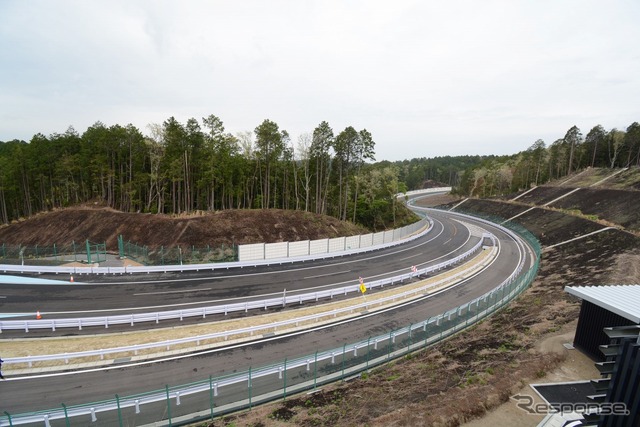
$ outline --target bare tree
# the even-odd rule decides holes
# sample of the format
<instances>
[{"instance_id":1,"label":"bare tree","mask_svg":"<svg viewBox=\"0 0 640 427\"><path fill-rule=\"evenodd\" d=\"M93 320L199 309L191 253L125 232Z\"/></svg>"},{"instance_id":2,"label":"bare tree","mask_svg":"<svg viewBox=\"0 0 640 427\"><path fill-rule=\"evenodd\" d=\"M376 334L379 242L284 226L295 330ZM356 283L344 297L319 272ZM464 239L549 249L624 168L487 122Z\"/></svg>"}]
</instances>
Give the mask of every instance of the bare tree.
<instances>
[{"instance_id":1,"label":"bare tree","mask_svg":"<svg viewBox=\"0 0 640 427\"><path fill-rule=\"evenodd\" d=\"M308 133L304 133L298 136L297 151L294 151L294 162L300 162L304 175L300 178L304 192L304 210L309 211L310 189L311 180L310 167L310 157L312 141L312 135ZM296 209L299 209L298 180L296 179L295 189L296 193ZM294 167L294 171L296 171L297 167Z\"/></svg>"}]
</instances>

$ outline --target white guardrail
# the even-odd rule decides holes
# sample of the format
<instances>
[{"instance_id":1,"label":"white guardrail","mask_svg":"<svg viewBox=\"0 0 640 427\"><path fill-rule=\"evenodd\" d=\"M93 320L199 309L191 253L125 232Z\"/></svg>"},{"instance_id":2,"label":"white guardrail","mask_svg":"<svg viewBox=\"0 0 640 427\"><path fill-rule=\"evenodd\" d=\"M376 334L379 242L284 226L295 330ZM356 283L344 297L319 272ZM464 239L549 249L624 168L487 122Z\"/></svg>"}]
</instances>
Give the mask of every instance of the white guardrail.
<instances>
[{"instance_id":1,"label":"white guardrail","mask_svg":"<svg viewBox=\"0 0 640 427\"><path fill-rule=\"evenodd\" d=\"M67 365L70 359L86 357L99 357L102 361L105 355L125 352L137 355L138 351L159 348L163 348L168 351L177 345L195 343L198 347L202 341L223 338L225 342L232 336L248 334L252 337L256 332L268 330L274 332L279 328L293 325L298 326L302 323L329 317L336 317L345 313L351 313L362 308L367 309L371 306L381 305L411 296L438 287L444 283L453 281L477 269L476 265L460 271L453 275L429 284L403 292L368 302L367 301L354 305L301 317L243 328L203 335L122 347L67 353L8 358L4 358L4 363L9 364L27 363L30 368L34 362L63 360ZM482 240L489 238L493 243L491 256L494 256L497 249L495 236L487 232L480 242L467 252L452 260L433 266L418 270L414 272L395 277L395 282L402 281L409 278L421 276L452 265L476 253L482 246ZM352 286L341 290L340 294L353 292ZM374 285L367 285L368 288L383 287L382 282ZM314 294L304 294L304 301L313 298ZM278 299L283 306L287 303L286 298ZM299 302L300 298L295 298L295 303ZM258 308L263 308L262 304Z\"/></svg>"},{"instance_id":2,"label":"white guardrail","mask_svg":"<svg viewBox=\"0 0 640 427\"><path fill-rule=\"evenodd\" d=\"M267 309L271 307L281 307L287 304L301 304L307 301L316 301L322 298L332 298L338 295L346 295L353 292L360 292L360 283L352 285L302 294L278 297L261 300L188 309L173 310L151 313L142 313L110 316L57 319L0 320L0 333L4 330L23 330L27 332L32 329L49 329L53 331L64 328L76 328L81 330L83 327L100 326L107 328L112 325L130 324L132 326L137 323L150 322L158 323L162 320L182 320L189 317L200 317L204 318L208 315L245 311L256 309ZM366 286L371 289L403 281L410 278L434 272L452 265L470 256L481 248L484 237L489 238L495 241L495 237L487 232L472 249L447 261L436 265L423 268L416 271L392 277L369 282Z\"/></svg>"},{"instance_id":3,"label":"white guardrail","mask_svg":"<svg viewBox=\"0 0 640 427\"><path fill-rule=\"evenodd\" d=\"M515 288L511 288L524 269L526 257L523 257L518 266L502 283L492 290L456 308L414 324L357 343L345 344L341 347L294 359L287 359L282 363L252 370L232 376L187 385L180 387L173 387L137 396L120 398L115 400L98 402L92 404L19 415L12 418L13 425L19 425L44 422L46 427L50 425L50 421L90 416L92 422L96 422L98 413L120 411L125 408L134 408L136 413L140 413L141 406L169 400L180 406L181 398L201 393L210 393L214 398L218 396L220 388L242 383L251 385L255 379L275 375L281 380L288 370L306 367L307 372L312 364L317 366L319 362L330 361L333 365L339 357L349 353L357 356L358 350L372 347L376 350L381 342L395 343L397 337L405 335L411 336L412 332L438 326L447 321L471 311L473 307L479 308L481 303L485 304L485 308L463 323L452 328L454 332L480 319L518 294L533 278L522 280ZM444 335L448 336L452 331L441 331L439 337L434 336L425 340L425 344L438 341ZM496 226L516 238L514 233L501 226ZM0 427L8 426L11 421L5 422L0 419ZM374 366L377 362L373 360L367 362L367 366ZM390 360L388 354L383 360ZM536 273L531 269L527 274Z\"/></svg>"},{"instance_id":4,"label":"white guardrail","mask_svg":"<svg viewBox=\"0 0 640 427\"><path fill-rule=\"evenodd\" d=\"M39 266L0 264L0 270L4 273L29 273L36 274L47 273L77 275L90 274L114 275L177 271L198 271L261 266L313 260L349 255L392 247L419 238L430 230L434 223L428 218L424 218L417 222L397 229L363 235L294 242L264 243L244 245L240 245L238 250L240 261L220 263L150 266L97 267ZM429 189L412 191L402 194L408 196L450 191L451 187ZM424 227L428 228L420 232Z\"/></svg>"},{"instance_id":5,"label":"white guardrail","mask_svg":"<svg viewBox=\"0 0 640 427\"><path fill-rule=\"evenodd\" d=\"M4 273L26 273L39 274L43 273L66 274L78 276L85 274L108 275L146 273L160 272L158 273L193 271L204 271L225 269L274 265L294 262L307 261L350 255L388 248L411 241L423 236L431 230L433 224L430 218L424 218L420 221L400 229L377 233L380 237L375 240L376 245L369 245L353 249L348 246L350 237L343 237L332 239L325 239L321 241L325 247L330 247L336 250L331 252L314 253L304 256L295 256L293 251L288 251L287 247L301 245L309 247L311 241L293 242L287 242L268 244L261 243L256 245L261 247L269 253L274 252L269 249L264 249L274 245L280 248L278 252L290 253L290 257L273 258L217 263L151 266L96 267L46 266L13 265L7 264L0 265L0 270ZM352 236L355 242L364 236ZM336 249L341 245L347 249L341 250ZM373 234L371 238L365 240L373 242ZM406 233L400 233L406 228Z\"/></svg>"}]
</instances>

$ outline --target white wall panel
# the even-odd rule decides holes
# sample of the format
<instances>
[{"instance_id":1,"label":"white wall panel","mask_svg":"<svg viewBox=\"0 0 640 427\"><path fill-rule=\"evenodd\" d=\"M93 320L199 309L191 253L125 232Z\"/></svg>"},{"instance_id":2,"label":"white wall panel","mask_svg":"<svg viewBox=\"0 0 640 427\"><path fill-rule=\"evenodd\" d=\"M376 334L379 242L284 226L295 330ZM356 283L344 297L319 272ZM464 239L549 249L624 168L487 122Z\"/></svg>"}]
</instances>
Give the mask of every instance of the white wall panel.
<instances>
[{"instance_id":1,"label":"white wall panel","mask_svg":"<svg viewBox=\"0 0 640 427\"><path fill-rule=\"evenodd\" d=\"M310 240L304 240L306 241L289 242L289 257L296 257L305 256L309 255Z\"/></svg>"},{"instance_id":2,"label":"white wall panel","mask_svg":"<svg viewBox=\"0 0 640 427\"><path fill-rule=\"evenodd\" d=\"M310 255L315 254L327 253L328 245L328 239L322 239L318 240L314 240L310 242Z\"/></svg>"},{"instance_id":3,"label":"white wall panel","mask_svg":"<svg viewBox=\"0 0 640 427\"><path fill-rule=\"evenodd\" d=\"M345 237L337 237L339 238L335 238L329 239L329 253L344 251L345 247Z\"/></svg>"},{"instance_id":4,"label":"white wall panel","mask_svg":"<svg viewBox=\"0 0 640 427\"><path fill-rule=\"evenodd\" d=\"M263 243L257 243L259 244L254 244L240 245L238 248L238 253L239 261L264 260L265 250L264 252L265 244Z\"/></svg>"},{"instance_id":5,"label":"white wall panel","mask_svg":"<svg viewBox=\"0 0 640 427\"><path fill-rule=\"evenodd\" d=\"M269 259L286 258L288 257L288 242L281 242L275 243L265 244L265 259Z\"/></svg>"}]
</instances>

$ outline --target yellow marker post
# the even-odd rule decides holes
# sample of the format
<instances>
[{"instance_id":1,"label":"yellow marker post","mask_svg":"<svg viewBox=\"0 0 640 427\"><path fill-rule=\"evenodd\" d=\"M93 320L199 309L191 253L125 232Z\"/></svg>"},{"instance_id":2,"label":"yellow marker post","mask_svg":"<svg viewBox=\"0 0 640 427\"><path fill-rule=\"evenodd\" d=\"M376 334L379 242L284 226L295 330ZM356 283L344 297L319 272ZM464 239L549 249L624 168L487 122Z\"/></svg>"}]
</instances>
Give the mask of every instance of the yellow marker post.
<instances>
[{"instance_id":1,"label":"yellow marker post","mask_svg":"<svg viewBox=\"0 0 640 427\"><path fill-rule=\"evenodd\" d=\"M364 283L361 283L359 288L362 294L364 295L367 290L367 289Z\"/></svg>"}]
</instances>

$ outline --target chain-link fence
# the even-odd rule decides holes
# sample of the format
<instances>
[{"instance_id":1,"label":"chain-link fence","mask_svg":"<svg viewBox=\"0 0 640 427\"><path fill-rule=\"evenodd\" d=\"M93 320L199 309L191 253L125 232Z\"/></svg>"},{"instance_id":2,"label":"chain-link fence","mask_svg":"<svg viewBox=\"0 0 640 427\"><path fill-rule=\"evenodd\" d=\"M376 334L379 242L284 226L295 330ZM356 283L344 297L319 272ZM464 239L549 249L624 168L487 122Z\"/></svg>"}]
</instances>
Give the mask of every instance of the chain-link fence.
<instances>
[{"instance_id":1,"label":"chain-link fence","mask_svg":"<svg viewBox=\"0 0 640 427\"><path fill-rule=\"evenodd\" d=\"M93 264L106 261L106 243L95 243L87 240L80 243L73 241L69 244L45 246L41 245L18 245L0 244L0 263L5 264L44 265L59 265L74 262Z\"/></svg>"},{"instance_id":2,"label":"chain-link fence","mask_svg":"<svg viewBox=\"0 0 640 427\"><path fill-rule=\"evenodd\" d=\"M227 245L199 247L191 246L182 246L150 248L146 246L142 246L124 240L122 236L118 236L118 240L119 254L121 258L127 258L145 265L171 265L194 264L201 264L221 262L232 262L238 260L238 251L236 245Z\"/></svg>"},{"instance_id":3,"label":"chain-link fence","mask_svg":"<svg viewBox=\"0 0 640 427\"><path fill-rule=\"evenodd\" d=\"M107 254L106 243L95 243L87 240L81 243L73 242L69 244L45 246L41 245L20 245L0 244L0 264L11 264L56 266L75 262L86 264L101 263L107 261ZM112 253L111 258L129 259L144 265L167 265L200 264L237 261L238 254L237 245L208 246L204 247L182 246L150 248L126 241L119 235L118 242L118 253Z\"/></svg>"},{"instance_id":4,"label":"chain-link fence","mask_svg":"<svg viewBox=\"0 0 640 427\"><path fill-rule=\"evenodd\" d=\"M170 386L146 393L122 397L117 394L114 399L73 406L63 405L59 408L25 414L12 415L5 412L5 416L0 418L0 427L12 425L52 425L67 425L118 426L152 424L159 426L185 425L199 420L212 419L230 412L245 409L264 402L287 398L291 394L314 389L323 384L348 379L379 365L440 341L494 313L522 292L533 282L539 267L540 247L535 237L523 228L508 223L509 228L518 228L518 233L531 247L535 254L535 261L532 267L518 275L513 275L491 291L471 301L419 322L353 343L327 350L319 350L311 354L293 359L286 358L278 363L218 377L209 376L193 383Z\"/></svg>"}]
</instances>

